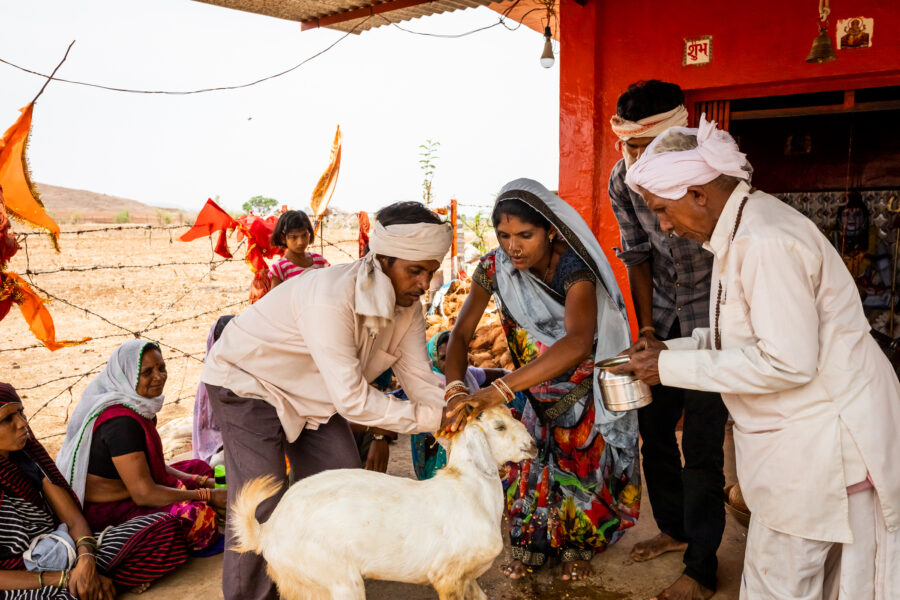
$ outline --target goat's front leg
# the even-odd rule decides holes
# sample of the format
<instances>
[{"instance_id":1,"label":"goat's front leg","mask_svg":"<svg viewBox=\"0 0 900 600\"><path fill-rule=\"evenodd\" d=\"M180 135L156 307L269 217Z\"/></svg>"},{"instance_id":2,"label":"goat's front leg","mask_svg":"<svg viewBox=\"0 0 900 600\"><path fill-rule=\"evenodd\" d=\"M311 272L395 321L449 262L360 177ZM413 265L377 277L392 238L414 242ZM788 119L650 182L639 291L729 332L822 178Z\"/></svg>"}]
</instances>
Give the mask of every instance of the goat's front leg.
<instances>
[{"instance_id":1,"label":"goat's front leg","mask_svg":"<svg viewBox=\"0 0 900 600\"><path fill-rule=\"evenodd\" d=\"M476 579L471 579L466 583L464 596L465 600L488 600L488 597L482 589Z\"/></svg>"}]
</instances>

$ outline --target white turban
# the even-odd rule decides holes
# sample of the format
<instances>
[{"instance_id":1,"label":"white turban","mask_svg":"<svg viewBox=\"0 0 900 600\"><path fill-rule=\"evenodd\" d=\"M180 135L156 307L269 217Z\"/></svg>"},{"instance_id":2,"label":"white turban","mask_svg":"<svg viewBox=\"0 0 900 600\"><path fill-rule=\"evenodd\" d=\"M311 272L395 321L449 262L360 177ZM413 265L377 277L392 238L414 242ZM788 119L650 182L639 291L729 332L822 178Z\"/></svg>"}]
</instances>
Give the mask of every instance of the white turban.
<instances>
[{"instance_id":1,"label":"white turban","mask_svg":"<svg viewBox=\"0 0 900 600\"><path fill-rule=\"evenodd\" d=\"M673 126L686 126L688 121L688 112L682 104L672 110L635 121L629 121L617 115L611 116L610 123L614 133L622 143L632 138L645 137L655 137Z\"/></svg>"},{"instance_id":2,"label":"white turban","mask_svg":"<svg viewBox=\"0 0 900 600\"><path fill-rule=\"evenodd\" d=\"M423 223L390 225L386 227L377 222L370 238L369 245L371 252L379 255L413 261L435 260L441 262L452 245L452 227L448 224L437 224Z\"/></svg>"},{"instance_id":3,"label":"white turban","mask_svg":"<svg viewBox=\"0 0 900 600\"><path fill-rule=\"evenodd\" d=\"M375 256L379 255L413 261L422 261L433 260L441 262L450 248L453 234L450 224L435 224L427 223L403 224L384 226L377 222L369 241L369 252L365 258L359 261L355 292L355 312L363 318L364 324L371 332L377 333L393 319L396 303L396 297L391 281L383 271Z\"/></svg>"},{"instance_id":4,"label":"white turban","mask_svg":"<svg viewBox=\"0 0 900 600\"><path fill-rule=\"evenodd\" d=\"M707 184L723 174L749 181L752 173L752 167L731 136L726 132L716 128L716 123L707 121L703 114L698 128L674 127L656 138L647 148L641 157L627 171L625 181L630 188L638 193L640 187L659 197L675 200L684 197L689 186ZM697 147L688 150L656 152L656 148L668 138L673 132L697 137Z\"/></svg>"}]
</instances>

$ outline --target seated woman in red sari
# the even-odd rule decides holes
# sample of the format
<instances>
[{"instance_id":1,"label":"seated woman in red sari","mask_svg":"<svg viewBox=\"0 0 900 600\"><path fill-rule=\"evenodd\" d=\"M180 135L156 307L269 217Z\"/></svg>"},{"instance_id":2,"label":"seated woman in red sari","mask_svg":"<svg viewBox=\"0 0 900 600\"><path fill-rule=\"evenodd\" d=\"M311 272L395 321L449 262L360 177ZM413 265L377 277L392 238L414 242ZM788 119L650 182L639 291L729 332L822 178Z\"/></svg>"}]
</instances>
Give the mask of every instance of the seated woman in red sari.
<instances>
[{"instance_id":1,"label":"seated woman in red sari","mask_svg":"<svg viewBox=\"0 0 900 600\"><path fill-rule=\"evenodd\" d=\"M118 589L142 591L152 582L186 561L187 551L177 517L162 513L140 516L94 536L75 495L44 448L32 435L24 415L23 405L12 385L0 382L0 532L0 600L75 599L113 600ZM54 533L64 540L59 553L42 551L40 535Z\"/></svg>"},{"instance_id":2,"label":"seated woman in red sari","mask_svg":"<svg viewBox=\"0 0 900 600\"><path fill-rule=\"evenodd\" d=\"M124 522L136 516L162 511L181 517L189 547L195 552L209 553L221 543L215 507L225 508L226 489L215 489L212 468L202 460L189 460L169 465L165 463L161 441L156 428L156 415L163 405L163 391L167 375L161 351L156 344L141 340L131 340L118 347L113 353L105 369L89 384L69 421L65 439L56 462L79 497L84 499L84 514L93 528L99 529Z\"/></svg>"}]
</instances>

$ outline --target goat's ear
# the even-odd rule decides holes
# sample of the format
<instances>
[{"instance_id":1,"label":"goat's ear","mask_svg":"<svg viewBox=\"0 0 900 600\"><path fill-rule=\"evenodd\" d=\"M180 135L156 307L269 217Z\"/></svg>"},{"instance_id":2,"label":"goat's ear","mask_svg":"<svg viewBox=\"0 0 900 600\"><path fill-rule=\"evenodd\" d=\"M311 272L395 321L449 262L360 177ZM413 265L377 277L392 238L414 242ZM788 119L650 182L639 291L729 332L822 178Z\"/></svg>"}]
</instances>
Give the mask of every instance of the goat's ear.
<instances>
[{"instance_id":1,"label":"goat's ear","mask_svg":"<svg viewBox=\"0 0 900 600\"><path fill-rule=\"evenodd\" d=\"M497 465L484 432L479 427L471 425L464 430L466 434L466 449L477 470L484 475L491 477L496 476L497 472Z\"/></svg>"}]
</instances>

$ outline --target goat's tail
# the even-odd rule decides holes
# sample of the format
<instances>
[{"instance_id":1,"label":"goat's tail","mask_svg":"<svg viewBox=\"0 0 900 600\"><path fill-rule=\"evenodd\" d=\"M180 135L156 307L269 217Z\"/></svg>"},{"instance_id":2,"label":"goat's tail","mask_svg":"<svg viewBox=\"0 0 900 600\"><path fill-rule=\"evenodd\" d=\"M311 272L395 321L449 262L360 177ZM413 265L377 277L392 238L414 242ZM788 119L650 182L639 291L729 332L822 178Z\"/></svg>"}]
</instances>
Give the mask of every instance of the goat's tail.
<instances>
[{"instance_id":1,"label":"goat's tail","mask_svg":"<svg viewBox=\"0 0 900 600\"><path fill-rule=\"evenodd\" d=\"M250 480L238 493L228 512L229 525L234 533L234 540L230 549L240 552L254 552L259 553L261 549L261 525L256 518L256 510L260 503L278 493L282 487L282 482L270 475Z\"/></svg>"}]
</instances>

